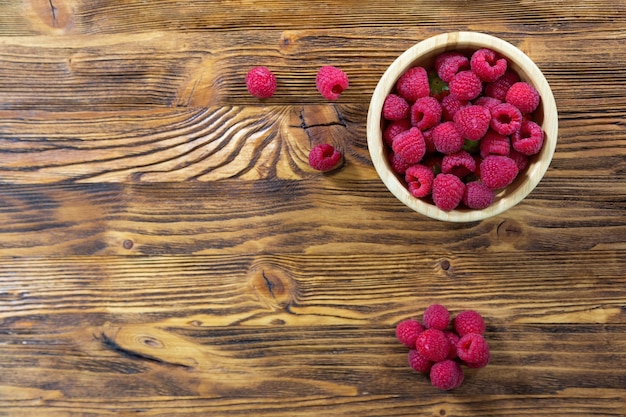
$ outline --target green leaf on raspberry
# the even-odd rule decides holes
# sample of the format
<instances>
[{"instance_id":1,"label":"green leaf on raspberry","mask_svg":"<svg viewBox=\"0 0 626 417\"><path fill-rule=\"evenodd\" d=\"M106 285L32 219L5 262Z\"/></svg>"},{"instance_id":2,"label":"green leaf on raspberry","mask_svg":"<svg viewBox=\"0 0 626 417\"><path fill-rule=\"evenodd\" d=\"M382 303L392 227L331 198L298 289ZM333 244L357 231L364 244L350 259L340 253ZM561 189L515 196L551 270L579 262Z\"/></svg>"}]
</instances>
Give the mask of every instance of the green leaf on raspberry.
<instances>
[{"instance_id":1,"label":"green leaf on raspberry","mask_svg":"<svg viewBox=\"0 0 626 417\"><path fill-rule=\"evenodd\" d=\"M471 154L475 154L479 151L480 147L480 141L474 141L466 139L462 148L462 149Z\"/></svg>"},{"instance_id":2,"label":"green leaf on raspberry","mask_svg":"<svg viewBox=\"0 0 626 417\"><path fill-rule=\"evenodd\" d=\"M447 83L440 79L436 71L433 70L428 73L429 84L432 97L433 96L438 96L449 89Z\"/></svg>"}]
</instances>

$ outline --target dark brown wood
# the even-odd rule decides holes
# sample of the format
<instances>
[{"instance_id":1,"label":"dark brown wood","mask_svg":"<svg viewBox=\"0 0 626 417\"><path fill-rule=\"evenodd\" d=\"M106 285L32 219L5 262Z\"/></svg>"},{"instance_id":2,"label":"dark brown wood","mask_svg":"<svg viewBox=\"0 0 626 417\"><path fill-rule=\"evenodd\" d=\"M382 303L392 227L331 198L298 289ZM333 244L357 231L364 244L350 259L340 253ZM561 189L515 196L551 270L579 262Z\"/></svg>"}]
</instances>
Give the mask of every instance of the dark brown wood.
<instances>
[{"instance_id":1,"label":"dark brown wood","mask_svg":"<svg viewBox=\"0 0 626 417\"><path fill-rule=\"evenodd\" d=\"M0 416L110 416L625 416L626 412L626 88L625 6L624 2L402 1L393 3L352 1L177 1L0 0ZM369 159L365 128L370 97L386 67L407 48L428 36L455 30L475 30L499 36L526 52L544 73L553 90L559 111L559 137L553 163L538 187L520 205L490 220L465 224L441 223L409 211L384 187ZM394 326L438 301L454 312L472 307L485 315L493 360L487 368L469 371L460 390L441 392L407 366L407 350L395 340ZM315 89L315 76L320 65L337 65L349 74L350 86L337 102L327 102ZM262 102L248 95L243 79L252 65L268 65L279 78L276 96ZM308 149L325 141L343 150L346 163L338 170L324 175L308 167Z\"/></svg>"}]
</instances>

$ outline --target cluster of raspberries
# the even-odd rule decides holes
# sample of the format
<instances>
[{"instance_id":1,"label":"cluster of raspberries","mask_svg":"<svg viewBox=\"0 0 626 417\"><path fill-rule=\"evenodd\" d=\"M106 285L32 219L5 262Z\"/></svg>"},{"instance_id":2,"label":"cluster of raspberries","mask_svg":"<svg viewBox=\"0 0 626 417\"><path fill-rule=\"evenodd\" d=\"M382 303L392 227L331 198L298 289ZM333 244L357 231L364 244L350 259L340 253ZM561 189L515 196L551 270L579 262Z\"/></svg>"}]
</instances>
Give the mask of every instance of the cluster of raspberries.
<instances>
[{"instance_id":1,"label":"cluster of raspberries","mask_svg":"<svg viewBox=\"0 0 626 417\"><path fill-rule=\"evenodd\" d=\"M316 78L316 87L318 91L325 99L332 100L337 100L340 96L342 92L348 88L349 82L347 75L339 68L332 66L324 66L319 69ZM257 66L250 69L247 74L245 81L248 92L253 96L260 99L266 99L272 97L276 91L277 87L277 81L275 75L266 66ZM343 161L343 155L330 144L323 143L315 146L310 150L309 157L309 164L313 169L324 172L330 171L335 169L341 165Z\"/></svg>"},{"instance_id":2,"label":"cluster of raspberries","mask_svg":"<svg viewBox=\"0 0 626 417\"><path fill-rule=\"evenodd\" d=\"M471 209L484 209L493 203L496 191L509 185L528 164L530 156L538 153L543 145L544 133L539 124L534 121L534 113L540 102L540 95L532 85L521 80L518 74L509 67L507 59L490 49L482 48L469 55L450 50L435 57L434 68L412 67L399 77L393 91L388 94L383 105L382 114L384 121L383 139L389 150L390 164L395 173L403 178L409 191L414 197L430 199L440 210L449 211L461 206Z\"/></svg>"},{"instance_id":3,"label":"cluster of raspberries","mask_svg":"<svg viewBox=\"0 0 626 417\"><path fill-rule=\"evenodd\" d=\"M464 378L464 374L461 364L473 369L486 367L490 360L490 350L488 344L483 336L486 328L484 320L480 314L473 310L466 310L461 312L452 320L446 307L439 304L433 304L427 308L423 314L422 323L415 319L404 320L396 326L396 336L399 341L410 349L408 355L408 361L411 368L418 372L428 374L432 385L443 390L450 390L460 387Z\"/></svg>"}]
</instances>

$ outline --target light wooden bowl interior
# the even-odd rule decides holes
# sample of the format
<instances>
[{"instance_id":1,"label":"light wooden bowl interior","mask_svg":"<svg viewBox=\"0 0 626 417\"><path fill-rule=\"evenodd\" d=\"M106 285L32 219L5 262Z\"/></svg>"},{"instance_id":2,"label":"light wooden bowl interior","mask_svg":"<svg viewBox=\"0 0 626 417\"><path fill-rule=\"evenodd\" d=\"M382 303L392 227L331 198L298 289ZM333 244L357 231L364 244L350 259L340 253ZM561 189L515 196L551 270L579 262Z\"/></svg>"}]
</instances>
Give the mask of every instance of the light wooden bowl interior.
<instances>
[{"instance_id":1,"label":"light wooden bowl interior","mask_svg":"<svg viewBox=\"0 0 626 417\"><path fill-rule=\"evenodd\" d=\"M387 188L404 204L415 211L434 219L453 222L468 222L482 220L499 214L519 203L537 186L550 165L556 146L558 131L558 115L554 97L546 79L534 62L520 50L506 41L486 34L474 32L453 32L435 36L420 42L403 53L390 65L380 80L373 94L368 111L367 128L368 147L375 169ZM382 136L384 121L382 117L382 107L387 94L391 92L400 76L409 68L415 66L431 67L436 56L445 51L471 52L483 47L490 48L508 58L509 67L516 71L522 80L530 83L540 92L541 102L535 113L535 121L541 125L545 135L543 148L539 153L531 157L528 166L511 185L497 192L494 203L486 209L476 210L461 208L446 212L427 201L413 197L391 168Z\"/></svg>"}]
</instances>

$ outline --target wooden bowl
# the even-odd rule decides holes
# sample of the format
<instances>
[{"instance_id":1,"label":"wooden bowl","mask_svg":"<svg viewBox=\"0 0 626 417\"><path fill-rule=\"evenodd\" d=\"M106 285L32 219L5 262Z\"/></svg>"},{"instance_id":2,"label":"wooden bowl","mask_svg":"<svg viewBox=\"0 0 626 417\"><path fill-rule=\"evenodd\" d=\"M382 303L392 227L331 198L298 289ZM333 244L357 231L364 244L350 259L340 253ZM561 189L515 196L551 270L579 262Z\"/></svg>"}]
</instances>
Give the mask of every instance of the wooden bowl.
<instances>
[{"instance_id":1,"label":"wooden bowl","mask_svg":"<svg viewBox=\"0 0 626 417\"><path fill-rule=\"evenodd\" d=\"M556 146L558 130L558 114L553 94L543 74L531 59L516 47L503 40L486 34L474 32L453 32L435 36L418 43L399 56L388 68L381 78L373 94L369 108L367 122L367 134L368 146L372 161L378 174L388 189L404 204L415 211L434 219L453 222L468 222L481 220L497 215L514 206L526 197L540 181L550 165ZM515 70L523 81L530 82L538 91L542 99L533 119L542 127L544 134L544 143L540 152L530 158L528 167L520 173L512 184L496 193L494 203L487 208L480 210L461 208L450 211L443 211L430 202L412 196L400 178L391 169L382 135L384 123L382 116L382 109L385 98L391 92L400 76L409 68L415 66L432 67L434 59L441 52L454 50L468 53L481 48L490 48L500 53L508 59L509 67Z\"/></svg>"}]
</instances>

